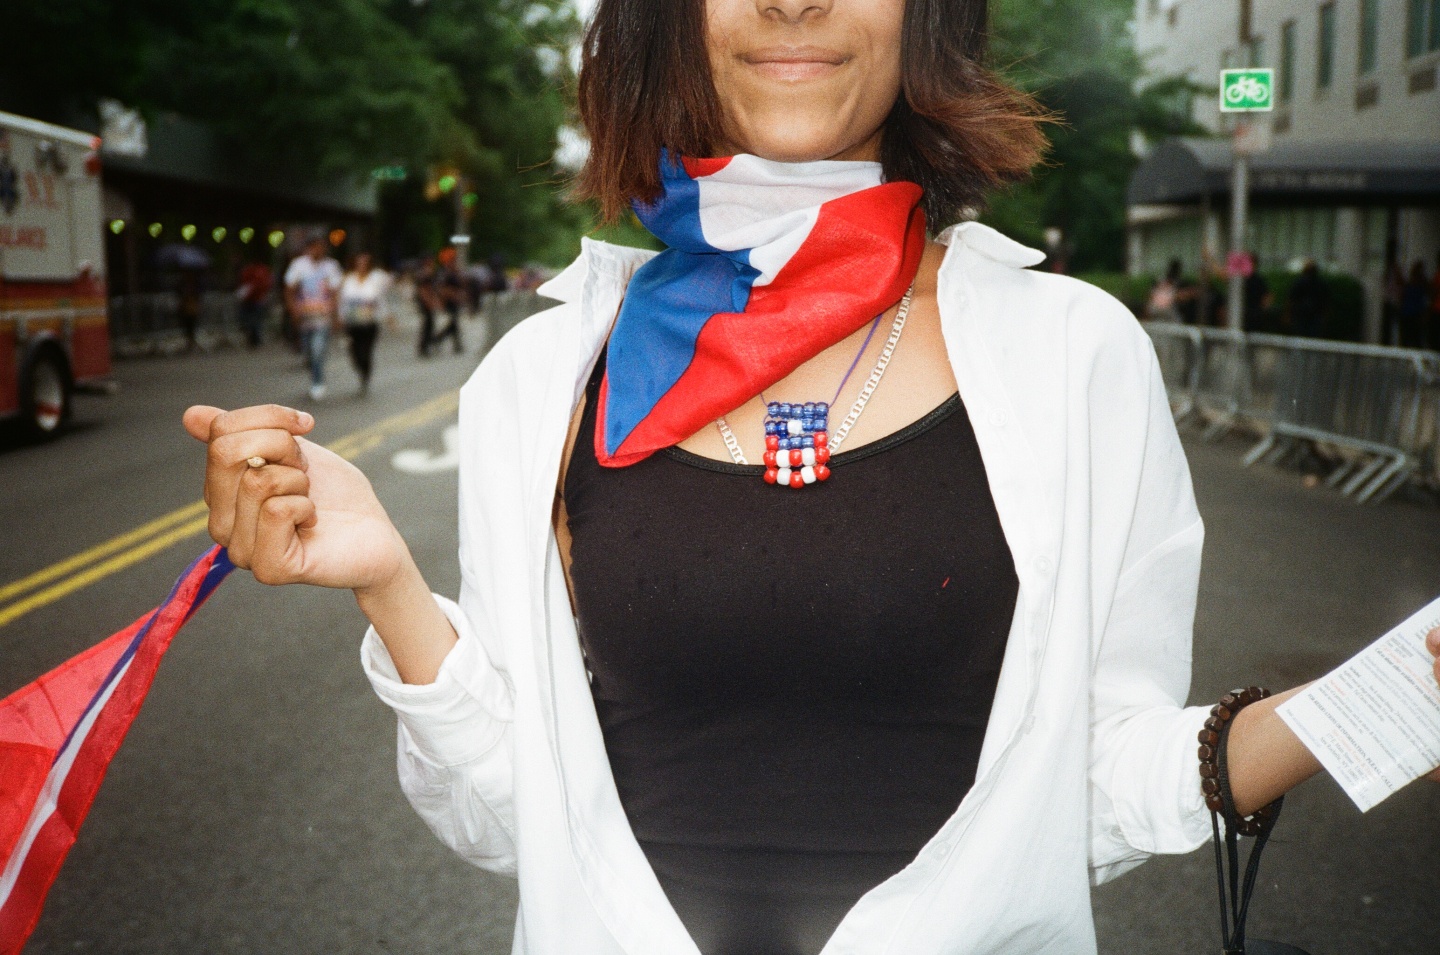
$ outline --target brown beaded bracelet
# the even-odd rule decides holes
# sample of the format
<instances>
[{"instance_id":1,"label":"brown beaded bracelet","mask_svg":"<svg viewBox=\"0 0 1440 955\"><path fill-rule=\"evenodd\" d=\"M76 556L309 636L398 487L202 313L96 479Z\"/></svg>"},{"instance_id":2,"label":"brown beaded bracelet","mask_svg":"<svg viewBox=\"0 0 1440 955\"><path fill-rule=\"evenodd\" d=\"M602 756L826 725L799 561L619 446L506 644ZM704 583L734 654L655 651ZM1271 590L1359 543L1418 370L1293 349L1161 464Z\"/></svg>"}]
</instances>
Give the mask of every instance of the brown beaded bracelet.
<instances>
[{"instance_id":1,"label":"brown beaded bracelet","mask_svg":"<svg viewBox=\"0 0 1440 955\"><path fill-rule=\"evenodd\" d=\"M1241 818L1235 813L1226 764L1226 744L1233 719L1243 708L1271 696L1269 689L1250 687L1227 692L1211 711L1198 738L1201 784L1207 807L1224 818L1229 828L1243 836L1257 836L1272 824L1280 804L1280 800L1265 806L1249 817Z\"/></svg>"}]
</instances>

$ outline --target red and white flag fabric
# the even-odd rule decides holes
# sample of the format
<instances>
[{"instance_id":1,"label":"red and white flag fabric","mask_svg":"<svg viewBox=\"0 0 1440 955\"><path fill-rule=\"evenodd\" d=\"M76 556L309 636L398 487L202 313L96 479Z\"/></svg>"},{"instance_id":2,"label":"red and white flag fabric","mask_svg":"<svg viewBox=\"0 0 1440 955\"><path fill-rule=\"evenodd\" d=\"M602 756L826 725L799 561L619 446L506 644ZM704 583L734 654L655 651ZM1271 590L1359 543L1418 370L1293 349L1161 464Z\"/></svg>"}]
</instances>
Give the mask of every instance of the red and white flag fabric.
<instances>
[{"instance_id":1,"label":"red and white flag fabric","mask_svg":"<svg viewBox=\"0 0 1440 955\"><path fill-rule=\"evenodd\" d=\"M45 898L91 806L104 775L148 693L160 661L172 639L234 567L217 546L196 560L177 582L166 601L126 628L0 701L0 955L17 955L38 922Z\"/></svg>"}]
</instances>

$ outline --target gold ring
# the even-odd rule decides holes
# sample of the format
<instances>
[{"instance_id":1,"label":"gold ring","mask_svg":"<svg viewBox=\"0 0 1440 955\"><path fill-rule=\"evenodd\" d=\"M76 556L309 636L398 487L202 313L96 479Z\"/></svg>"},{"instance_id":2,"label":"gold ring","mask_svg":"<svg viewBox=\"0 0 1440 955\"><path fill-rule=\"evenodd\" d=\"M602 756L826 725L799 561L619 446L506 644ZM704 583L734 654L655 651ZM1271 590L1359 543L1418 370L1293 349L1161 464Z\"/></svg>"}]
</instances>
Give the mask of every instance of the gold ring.
<instances>
[{"instance_id":1,"label":"gold ring","mask_svg":"<svg viewBox=\"0 0 1440 955\"><path fill-rule=\"evenodd\" d=\"M252 468L259 468L264 466L268 463L264 457L256 455L247 459L246 463Z\"/></svg>"}]
</instances>

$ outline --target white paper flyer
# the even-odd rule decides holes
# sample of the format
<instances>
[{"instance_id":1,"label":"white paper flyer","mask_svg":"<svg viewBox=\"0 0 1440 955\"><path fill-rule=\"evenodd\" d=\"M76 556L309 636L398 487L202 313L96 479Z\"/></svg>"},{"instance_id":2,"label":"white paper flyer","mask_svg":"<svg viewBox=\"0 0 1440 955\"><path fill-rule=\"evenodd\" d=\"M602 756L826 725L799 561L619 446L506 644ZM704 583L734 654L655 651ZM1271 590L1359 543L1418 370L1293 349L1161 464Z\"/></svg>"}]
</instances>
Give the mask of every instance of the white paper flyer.
<instances>
[{"instance_id":1,"label":"white paper flyer","mask_svg":"<svg viewBox=\"0 0 1440 955\"><path fill-rule=\"evenodd\" d=\"M1439 598L1321 680L1281 705L1276 711L1362 810L1367 811L1406 785L1440 766L1440 692L1433 670L1435 660L1424 645L1427 632L1440 625Z\"/></svg>"}]
</instances>

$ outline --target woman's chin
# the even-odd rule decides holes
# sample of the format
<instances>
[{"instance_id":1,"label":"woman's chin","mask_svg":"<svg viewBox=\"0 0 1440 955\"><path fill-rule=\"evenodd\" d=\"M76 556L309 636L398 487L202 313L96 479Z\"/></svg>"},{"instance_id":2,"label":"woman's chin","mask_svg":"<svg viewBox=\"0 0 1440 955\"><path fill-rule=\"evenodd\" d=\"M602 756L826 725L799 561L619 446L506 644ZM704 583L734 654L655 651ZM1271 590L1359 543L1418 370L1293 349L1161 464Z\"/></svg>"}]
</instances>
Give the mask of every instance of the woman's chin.
<instances>
[{"instance_id":1,"label":"woman's chin","mask_svg":"<svg viewBox=\"0 0 1440 955\"><path fill-rule=\"evenodd\" d=\"M750 154L769 161L789 163L798 163L828 160L861 160L878 161L880 157L878 133L860 138L838 135L835 129L811 130L796 127L792 120L782 129L778 124L754 136L738 137L732 152Z\"/></svg>"}]
</instances>

